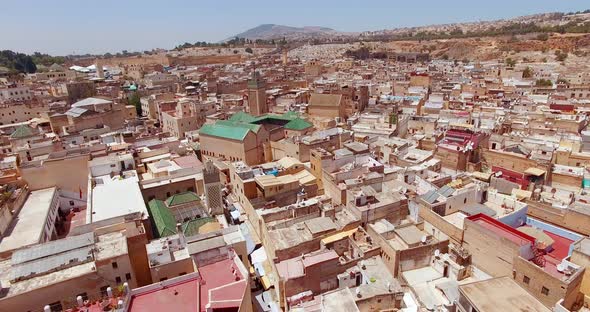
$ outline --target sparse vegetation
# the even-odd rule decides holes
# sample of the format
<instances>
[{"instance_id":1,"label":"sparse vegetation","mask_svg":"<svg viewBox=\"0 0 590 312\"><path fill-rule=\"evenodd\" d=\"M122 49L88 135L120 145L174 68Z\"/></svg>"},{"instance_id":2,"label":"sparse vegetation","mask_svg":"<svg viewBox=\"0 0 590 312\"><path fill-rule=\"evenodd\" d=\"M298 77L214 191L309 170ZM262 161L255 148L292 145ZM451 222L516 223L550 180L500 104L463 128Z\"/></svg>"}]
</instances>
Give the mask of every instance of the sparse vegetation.
<instances>
[{"instance_id":1,"label":"sparse vegetation","mask_svg":"<svg viewBox=\"0 0 590 312\"><path fill-rule=\"evenodd\" d=\"M132 105L134 106L136 110L137 116L141 116L142 114L142 108L140 98L137 92L133 92L129 98L128 99L128 105Z\"/></svg>"},{"instance_id":2,"label":"sparse vegetation","mask_svg":"<svg viewBox=\"0 0 590 312\"><path fill-rule=\"evenodd\" d=\"M535 86L540 87L552 87L553 85L553 83L548 79L540 79L536 80Z\"/></svg>"},{"instance_id":3,"label":"sparse vegetation","mask_svg":"<svg viewBox=\"0 0 590 312\"><path fill-rule=\"evenodd\" d=\"M531 68L530 67L526 67L524 71L523 72L523 78L531 78L533 76L533 72Z\"/></svg>"},{"instance_id":4,"label":"sparse vegetation","mask_svg":"<svg viewBox=\"0 0 590 312\"><path fill-rule=\"evenodd\" d=\"M505 61L505 64L509 67L514 67L516 65L516 61L511 58L507 58Z\"/></svg>"},{"instance_id":5,"label":"sparse vegetation","mask_svg":"<svg viewBox=\"0 0 590 312\"><path fill-rule=\"evenodd\" d=\"M549 38L549 34L545 33L540 33L542 34L537 35L536 39L542 41L547 41Z\"/></svg>"},{"instance_id":6,"label":"sparse vegetation","mask_svg":"<svg viewBox=\"0 0 590 312\"><path fill-rule=\"evenodd\" d=\"M568 57L568 53L560 50L556 50L555 53L556 60L560 62L564 62L567 58Z\"/></svg>"},{"instance_id":7,"label":"sparse vegetation","mask_svg":"<svg viewBox=\"0 0 590 312\"><path fill-rule=\"evenodd\" d=\"M392 35L387 35L377 36L372 39L377 40L389 40L393 41L400 40L415 40L419 41L426 40L446 39L467 38L493 37L498 36L511 36L509 41L516 42L520 40L515 36L536 33L540 33L536 39L540 40L544 39L546 34L549 40L549 33L590 33L590 22L581 23L575 20L564 24L549 26L541 26L534 22L524 23L515 22L499 27L490 27L484 30L463 32L454 30L449 32L442 31L438 32L434 31L408 31L404 33Z\"/></svg>"}]
</instances>

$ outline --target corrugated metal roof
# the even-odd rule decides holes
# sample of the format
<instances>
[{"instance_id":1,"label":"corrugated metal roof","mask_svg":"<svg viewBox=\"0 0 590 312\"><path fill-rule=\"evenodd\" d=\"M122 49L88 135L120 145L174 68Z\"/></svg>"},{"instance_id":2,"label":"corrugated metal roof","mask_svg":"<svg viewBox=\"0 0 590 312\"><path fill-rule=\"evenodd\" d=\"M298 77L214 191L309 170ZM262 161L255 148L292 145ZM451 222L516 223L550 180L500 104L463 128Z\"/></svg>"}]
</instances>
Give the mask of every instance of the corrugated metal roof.
<instances>
[{"instance_id":1,"label":"corrugated metal roof","mask_svg":"<svg viewBox=\"0 0 590 312\"><path fill-rule=\"evenodd\" d=\"M80 248L94 244L95 240L94 237L94 233L87 233L85 234L69 237L59 240L53 241L23 249L14 252L11 259L12 265L16 265L22 263L58 254L75 249Z\"/></svg>"},{"instance_id":2,"label":"corrugated metal roof","mask_svg":"<svg viewBox=\"0 0 590 312\"><path fill-rule=\"evenodd\" d=\"M87 106L105 104L109 104L113 102L108 100L98 98L94 98L90 97L79 101L71 105L72 108Z\"/></svg>"},{"instance_id":3,"label":"corrugated metal roof","mask_svg":"<svg viewBox=\"0 0 590 312\"><path fill-rule=\"evenodd\" d=\"M73 117L78 117L87 112L89 110L79 107L72 107L72 108L68 110L65 114Z\"/></svg>"},{"instance_id":4,"label":"corrugated metal roof","mask_svg":"<svg viewBox=\"0 0 590 312\"><path fill-rule=\"evenodd\" d=\"M437 199L439 196L439 194L435 191L437 190L431 190L429 191L421 197L424 201L430 204L434 203Z\"/></svg>"},{"instance_id":5,"label":"corrugated metal roof","mask_svg":"<svg viewBox=\"0 0 590 312\"><path fill-rule=\"evenodd\" d=\"M84 263L95 260L92 251L95 246L91 245L57 254L51 256L19 264L12 267L11 274L11 280L16 281L46 273L61 269L67 267Z\"/></svg>"},{"instance_id":6,"label":"corrugated metal roof","mask_svg":"<svg viewBox=\"0 0 590 312\"><path fill-rule=\"evenodd\" d=\"M455 189L447 185L445 185L439 189L438 192L441 195L445 197L449 197L451 195L455 192Z\"/></svg>"}]
</instances>

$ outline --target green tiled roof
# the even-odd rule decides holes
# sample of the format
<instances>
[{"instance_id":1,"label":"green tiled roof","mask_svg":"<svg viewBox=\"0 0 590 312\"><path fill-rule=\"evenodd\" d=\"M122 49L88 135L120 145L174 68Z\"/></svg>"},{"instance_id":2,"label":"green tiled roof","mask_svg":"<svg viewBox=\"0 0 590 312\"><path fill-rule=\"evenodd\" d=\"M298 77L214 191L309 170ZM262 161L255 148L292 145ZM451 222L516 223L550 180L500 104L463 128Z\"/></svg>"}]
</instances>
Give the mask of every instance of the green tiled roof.
<instances>
[{"instance_id":1,"label":"green tiled roof","mask_svg":"<svg viewBox=\"0 0 590 312\"><path fill-rule=\"evenodd\" d=\"M196 201L200 201L200 198L196 193L188 191L181 193L175 194L169 197L166 201L166 205L169 207L183 204Z\"/></svg>"},{"instance_id":2,"label":"green tiled roof","mask_svg":"<svg viewBox=\"0 0 590 312\"><path fill-rule=\"evenodd\" d=\"M155 227L155 231L158 237L164 237L176 234L176 221L173 215L164 202L160 200L154 199L148 202L148 209L151 217L152 217Z\"/></svg>"},{"instance_id":3,"label":"green tiled roof","mask_svg":"<svg viewBox=\"0 0 590 312\"><path fill-rule=\"evenodd\" d=\"M312 127L312 124L305 120L300 118L296 118L285 124L284 128L286 129L293 130L303 130Z\"/></svg>"},{"instance_id":4,"label":"green tiled roof","mask_svg":"<svg viewBox=\"0 0 590 312\"><path fill-rule=\"evenodd\" d=\"M22 125L15 129L15 130L11 135L10 137L14 139L16 139L28 137L35 135L34 134L33 130L28 126L24 125Z\"/></svg>"},{"instance_id":5,"label":"green tiled roof","mask_svg":"<svg viewBox=\"0 0 590 312\"><path fill-rule=\"evenodd\" d=\"M227 120L219 120L214 124L207 124L202 127L199 132L201 134L220 137L242 141L249 131L256 133L260 130L261 126L259 123L266 120L281 120L281 123L287 122L287 125L294 122L289 129L298 130L305 129L312 126L311 124L304 120L299 118L297 112L288 112L281 115L271 114L267 114L256 117L244 112L237 112Z\"/></svg>"},{"instance_id":6,"label":"green tiled roof","mask_svg":"<svg viewBox=\"0 0 590 312\"><path fill-rule=\"evenodd\" d=\"M281 116L286 119L291 119L291 120L295 119L299 117L299 113L294 111L288 111Z\"/></svg>"},{"instance_id":7,"label":"green tiled roof","mask_svg":"<svg viewBox=\"0 0 590 312\"><path fill-rule=\"evenodd\" d=\"M248 123L238 122L227 120L218 120L215 125L223 125L227 126L236 127L246 128L256 133L258 132L261 127L260 125Z\"/></svg>"},{"instance_id":8,"label":"green tiled roof","mask_svg":"<svg viewBox=\"0 0 590 312\"><path fill-rule=\"evenodd\" d=\"M238 112L234 114L227 120L238 122L242 122L249 123L253 122L256 118L256 117L244 112Z\"/></svg>"},{"instance_id":9,"label":"green tiled roof","mask_svg":"<svg viewBox=\"0 0 590 312\"><path fill-rule=\"evenodd\" d=\"M195 219L185 222L182 226L182 229L185 236L191 236L199 234L199 228L208 223L216 221L215 220L215 219L211 217L207 217L203 218Z\"/></svg>"},{"instance_id":10,"label":"green tiled roof","mask_svg":"<svg viewBox=\"0 0 590 312\"><path fill-rule=\"evenodd\" d=\"M275 114L267 114L256 117L255 118L252 122L253 122L257 123L265 120L269 120L273 119L275 120L290 121L298 117L296 112L287 112L281 115Z\"/></svg>"},{"instance_id":11,"label":"green tiled roof","mask_svg":"<svg viewBox=\"0 0 590 312\"><path fill-rule=\"evenodd\" d=\"M205 124L200 129L198 133L212 136L219 137L242 141L248 133L249 129L242 127L228 126L220 124Z\"/></svg>"}]
</instances>

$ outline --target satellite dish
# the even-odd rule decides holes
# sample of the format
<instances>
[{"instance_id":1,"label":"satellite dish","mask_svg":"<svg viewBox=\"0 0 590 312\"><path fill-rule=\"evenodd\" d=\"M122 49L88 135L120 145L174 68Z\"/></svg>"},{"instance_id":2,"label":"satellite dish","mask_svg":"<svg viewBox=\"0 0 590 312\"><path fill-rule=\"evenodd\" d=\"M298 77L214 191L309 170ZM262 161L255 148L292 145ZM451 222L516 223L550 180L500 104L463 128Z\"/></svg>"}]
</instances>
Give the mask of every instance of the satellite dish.
<instances>
[{"instance_id":1,"label":"satellite dish","mask_svg":"<svg viewBox=\"0 0 590 312\"><path fill-rule=\"evenodd\" d=\"M421 242L424 243L426 243L427 239L427 236L423 235L421 238Z\"/></svg>"},{"instance_id":2,"label":"satellite dish","mask_svg":"<svg viewBox=\"0 0 590 312\"><path fill-rule=\"evenodd\" d=\"M434 252L434 256L438 258L440 255L440 250L438 249L437 248Z\"/></svg>"}]
</instances>

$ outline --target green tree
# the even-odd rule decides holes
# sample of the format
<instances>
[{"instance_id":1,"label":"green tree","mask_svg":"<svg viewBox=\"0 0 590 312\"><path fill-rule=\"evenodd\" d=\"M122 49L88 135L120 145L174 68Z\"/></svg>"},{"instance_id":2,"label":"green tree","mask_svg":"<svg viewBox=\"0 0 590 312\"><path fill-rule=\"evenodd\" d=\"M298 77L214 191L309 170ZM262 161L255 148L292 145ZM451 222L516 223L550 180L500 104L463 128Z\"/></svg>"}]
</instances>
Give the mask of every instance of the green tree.
<instances>
[{"instance_id":1,"label":"green tree","mask_svg":"<svg viewBox=\"0 0 590 312\"><path fill-rule=\"evenodd\" d=\"M516 65L516 61L511 58L507 58L505 61L505 64L509 67L514 67Z\"/></svg>"},{"instance_id":2,"label":"green tree","mask_svg":"<svg viewBox=\"0 0 590 312\"><path fill-rule=\"evenodd\" d=\"M553 85L553 83L548 79L538 79L535 84L536 86L541 87L552 87Z\"/></svg>"},{"instance_id":3,"label":"green tree","mask_svg":"<svg viewBox=\"0 0 590 312\"><path fill-rule=\"evenodd\" d=\"M132 105L134 106L136 110L137 116L141 116L142 114L142 108L140 98L138 93L134 91L128 99L128 105Z\"/></svg>"},{"instance_id":4,"label":"green tree","mask_svg":"<svg viewBox=\"0 0 590 312\"><path fill-rule=\"evenodd\" d=\"M523 78L528 78L532 77L533 73L532 69L530 67L526 67L524 71L523 72Z\"/></svg>"}]
</instances>

